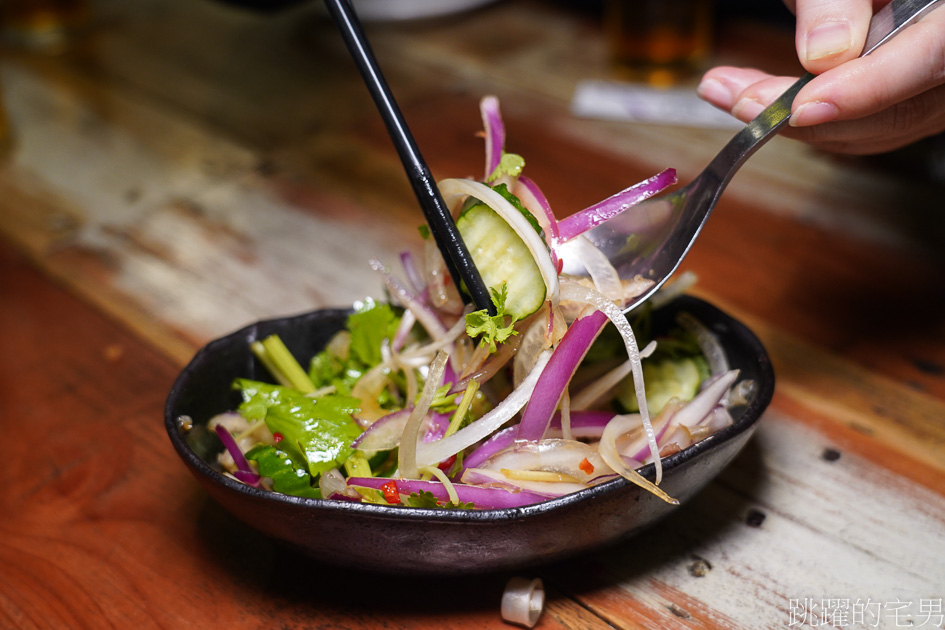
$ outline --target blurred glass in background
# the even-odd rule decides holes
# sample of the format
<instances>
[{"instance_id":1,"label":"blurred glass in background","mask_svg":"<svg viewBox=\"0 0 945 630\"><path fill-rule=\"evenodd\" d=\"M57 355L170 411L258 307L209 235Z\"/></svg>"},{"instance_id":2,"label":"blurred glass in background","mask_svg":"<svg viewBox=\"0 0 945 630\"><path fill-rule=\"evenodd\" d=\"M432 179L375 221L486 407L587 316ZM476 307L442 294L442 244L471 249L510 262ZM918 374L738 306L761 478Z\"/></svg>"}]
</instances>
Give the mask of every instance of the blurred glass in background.
<instances>
[{"instance_id":1,"label":"blurred glass in background","mask_svg":"<svg viewBox=\"0 0 945 630\"><path fill-rule=\"evenodd\" d=\"M87 21L90 9L88 0L0 0L0 34L5 44L25 48L39 52L56 53L65 49L74 35Z\"/></svg>"},{"instance_id":2,"label":"blurred glass in background","mask_svg":"<svg viewBox=\"0 0 945 630\"><path fill-rule=\"evenodd\" d=\"M670 86L703 70L713 45L715 7L713 0L606 0L604 4L604 19L609 55L617 73L621 78L661 87Z\"/></svg>"}]
</instances>

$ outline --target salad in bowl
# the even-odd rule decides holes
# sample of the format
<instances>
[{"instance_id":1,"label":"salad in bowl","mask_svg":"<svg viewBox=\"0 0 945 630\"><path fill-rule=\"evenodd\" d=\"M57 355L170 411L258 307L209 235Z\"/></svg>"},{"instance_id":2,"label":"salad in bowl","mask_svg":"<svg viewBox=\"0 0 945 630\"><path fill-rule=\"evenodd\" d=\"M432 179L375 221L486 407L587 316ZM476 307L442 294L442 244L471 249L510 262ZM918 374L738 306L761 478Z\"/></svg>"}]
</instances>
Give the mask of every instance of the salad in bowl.
<instances>
[{"instance_id":1,"label":"salad in bowl","mask_svg":"<svg viewBox=\"0 0 945 630\"><path fill-rule=\"evenodd\" d=\"M747 403L753 384L727 365L724 350L706 326L690 314L679 313L674 326L656 337L648 330L654 303L624 314L623 304L652 286L646 278L622 278L582 234L675 182L671 169L559 221L539 187L524 174L524 158L505 151L505 133L496 98L488 97L480 102L487 150L483 180L449 179L437 183L492 297L496 314L466 307L433 243L420 257L404 252L396 272L379 260L370 261L385 283L388 300L360 302L324 348L310 357L295 358L276 334L252 342L251 350L272 376L272 383L240 377L231 384L242 398L237 408L212 417L208 424L225 446L218 459L222 471L243 483L269 491L321 500L446 509L497 509L535 504L622 477L671 504L678 501L660 488L663 457L684 449L732 423L730 408ZM580 278L562 273L564 258L576 257L588 273ZM655 477L647 480L637 469L652 463Z\"/></svg>"},{"instance_id":2,"label":"salad in bowl","mask_svg":"<svg viewBox=\"0 0 945 630\"><path fill-rule=\"evenodd\" d=\"M214 500L250 526L321 561L374 571L423 574L476 573L555 561L625 538L665 517L701 490L745 445L773 394L774 376L765 348L746 326L703 300L684 294L691 280L684 275L625 314L623 304L652 287L647 278L622 278L583 234L673 184L676 175L671 169L559 220L539 187L524 172L524 158L505 151L505 133L496 98L481 100L486 156L483 179L447 179L438 184L493 299L494 312L467 306L431 239L422 251L405 252L395 261L370 260L385 288L385 299L256 322L205 345L177 377L165 404L165 427L178 455Z\"/></svg>"}]
</instances>

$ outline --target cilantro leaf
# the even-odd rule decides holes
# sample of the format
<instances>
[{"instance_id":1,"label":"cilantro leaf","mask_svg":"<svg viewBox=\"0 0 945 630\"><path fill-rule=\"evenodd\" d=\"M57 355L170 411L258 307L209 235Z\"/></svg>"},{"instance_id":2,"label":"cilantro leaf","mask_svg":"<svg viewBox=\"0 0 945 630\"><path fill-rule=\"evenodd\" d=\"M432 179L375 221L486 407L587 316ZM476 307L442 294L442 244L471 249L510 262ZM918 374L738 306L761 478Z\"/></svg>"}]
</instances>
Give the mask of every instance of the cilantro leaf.
<instances>
[{"instance_id":1,"label":"cilantro leaf","mask_svg":"<svg viewBox=\"0 0 945 630\"><path fill-rule=\"evenodd\" d=\"M440 503L432 492L423 490L411 494L404 500L404 504L409 507L435 509L474 509L474 504L469 502L456 504L451 502Z\"/></svg>"},{"instance_id":2,"label":"cilantro leaf","mask_svg":"<svg viewBox=\"0 0 945 630\"><path fill-rule=\"evenodd\" d=\"M524 160L520 155L516 154L507 153L503 151L499 163L490 175L486 178L486 182L491 182L496 180L505 175L516 177L521 174L525 164Z\"/></svg>"},{"instance_id":3,"label":"cilantro leaf","mask_svg":"<svg viewBox=\"0 0 945 630\"><path fill-rule=\"evenodd\" d=\"M333 342L320 352L314 355L310 361L308 374L316 388L332 386L340 393L349 394L356 383L365 372L381 361L380 349L384 340L393 338L400 323L400 316L387 304L379 304L367 298L347 320L346 330L338 334L348 337L342 344ZM386 388L382 396L389 398ZM387 400L379 400L383 407Z\"/></svg>"},{"instance_id":4,"label":"cilantro leaf","mask_svg":"<svg viewBox=\"0 0 945 630\"><path fill-rule=\"evenodd\" d=\"M505 303L508 291L507 284L503 283L499 290L491 288L492 300L498 314L491 317L486 309L470 312L465 318L467 333L471 339L483 335L479 343L490 346L490 352L496 352L498 343L502 343L512 336L518 334L513 328L517 320L505 313Z\"/></svg>"}]
</instances>

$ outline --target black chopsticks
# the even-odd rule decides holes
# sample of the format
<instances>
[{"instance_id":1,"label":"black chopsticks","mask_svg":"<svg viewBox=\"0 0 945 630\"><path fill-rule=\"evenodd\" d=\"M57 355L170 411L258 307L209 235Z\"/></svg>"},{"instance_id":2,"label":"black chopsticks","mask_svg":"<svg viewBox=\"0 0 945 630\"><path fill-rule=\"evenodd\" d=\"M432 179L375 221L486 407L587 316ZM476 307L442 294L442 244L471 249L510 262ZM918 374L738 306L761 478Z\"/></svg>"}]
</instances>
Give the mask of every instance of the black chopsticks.
<instances>
[{"instance_id":1,"label":"black chopsticks","mask_svg":"<svg viewBox=\"0 0 945 630\"><path fill-rule=\"evenodd\" d=\"M447 207L381 72L356 14L348 0L325 0L326 7L337 25L348 48L383 119L402 162L411 185L424 213L432 234L464 301L468 303L470 298L477 309L485 309L494 315L495 311L489 292L472 260Z\"/></svg>"}]
</instances>

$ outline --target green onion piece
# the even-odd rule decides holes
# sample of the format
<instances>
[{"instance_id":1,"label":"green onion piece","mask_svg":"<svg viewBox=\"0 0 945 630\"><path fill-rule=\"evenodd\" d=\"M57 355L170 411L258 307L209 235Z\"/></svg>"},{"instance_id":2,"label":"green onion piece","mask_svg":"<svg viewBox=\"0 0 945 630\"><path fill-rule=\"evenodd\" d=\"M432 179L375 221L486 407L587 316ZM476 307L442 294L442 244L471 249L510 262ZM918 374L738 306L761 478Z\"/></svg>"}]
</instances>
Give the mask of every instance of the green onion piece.
<instances>
[{"instance_id":1,"label":"green onion piece","mask_svg":"<svg viewBox=\"0 0 945 630\"><path fill-rule=\"evenodd\" d=\"M373 475L370 464L367 458L363 453L355 452L344 461L344 467L348 477L372 477Z\"/></svg>"},{"instance_id":2,"label":"green onion piece","mask_svg":"<svg viewBox=\"0 0 945 630\"><path fill-rule=\"evenodd\" d=\"M451 416L450 423L445 433L444 437L450 436L458 431L479 389L479 381L471 380L468 384L461 400L454 414Z\"/></svg>"},{"instance_id":3,"label":"green onion piece","mask_svg":"<svg viewBox=\"0 0 945 630\"><path fill-rule=\"evenodd\" d=\"M285 375L279 370L270 357L262 343L257 340L250 344L251 350L255 356L275 379L279 385L286 387L292 387L291 383L287 380Z\"/></svg>"},{"instance_id":4,"label":"green onion piece","mask_svg":"<svg viewBox=\"0 0 945 630\"><path fill-rule=\"evenodd\" d=\"M292 387L306 394L315 392L316 388L309 377L295 358L277 335L271 335L260 342L254 342L251 347L255 355L273 375L279 383L285 386Z\"/></svg>"}]
</instances>

